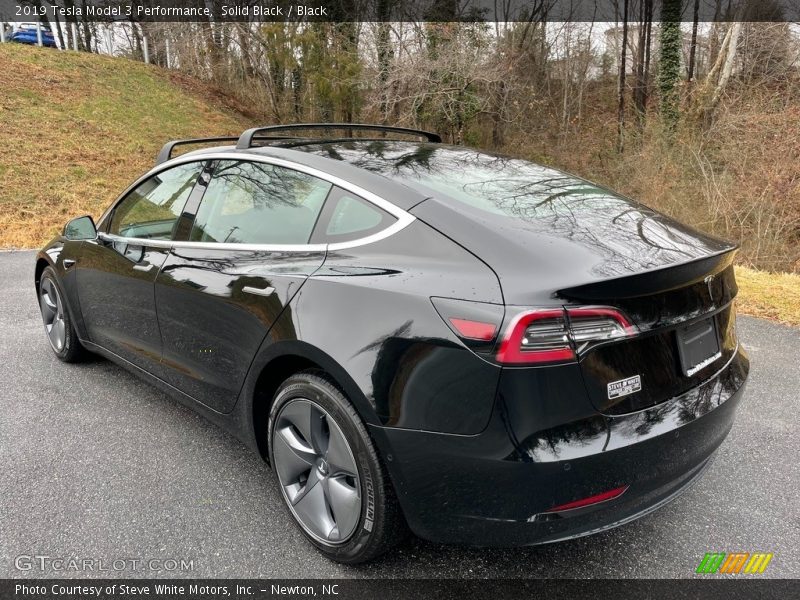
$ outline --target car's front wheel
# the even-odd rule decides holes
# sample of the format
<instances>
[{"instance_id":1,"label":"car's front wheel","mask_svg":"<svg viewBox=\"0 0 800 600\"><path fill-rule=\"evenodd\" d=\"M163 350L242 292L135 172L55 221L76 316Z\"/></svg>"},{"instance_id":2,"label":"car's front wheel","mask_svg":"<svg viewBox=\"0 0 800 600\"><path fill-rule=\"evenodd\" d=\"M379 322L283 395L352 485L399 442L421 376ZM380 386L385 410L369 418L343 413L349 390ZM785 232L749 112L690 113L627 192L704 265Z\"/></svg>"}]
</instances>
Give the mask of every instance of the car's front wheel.
<instances>
[{"instance_id":1,"label":"car's front wheel","mask_svg":"<svg viewBox=\"0 0 800 600\"><path fill-rule=\"evenodd\" d=\"M352 564L367 561L386 551L404 536L406 527L389 478L364 425L354 408L338 388L319 372L303 372L289 378L277 392L269 416L269 444L270 460L277 475L282 495L291 514L306 536L323 554L336 561Z\"/></svg>"},{"instance_id":2,"label":"car's front wheel","mask_svg":"<svg viewBox=\"0 0 800 600\"><path fill-rule=\"evenodd\" d=\"M81 345L67 309L64 296L52 267L47 266L44 270L41 277L39 287L39 294L40 308L45 329L49 342L57 358L65 362L75 362L81 359L85 351Z\"/></svg>"}]
</instances>

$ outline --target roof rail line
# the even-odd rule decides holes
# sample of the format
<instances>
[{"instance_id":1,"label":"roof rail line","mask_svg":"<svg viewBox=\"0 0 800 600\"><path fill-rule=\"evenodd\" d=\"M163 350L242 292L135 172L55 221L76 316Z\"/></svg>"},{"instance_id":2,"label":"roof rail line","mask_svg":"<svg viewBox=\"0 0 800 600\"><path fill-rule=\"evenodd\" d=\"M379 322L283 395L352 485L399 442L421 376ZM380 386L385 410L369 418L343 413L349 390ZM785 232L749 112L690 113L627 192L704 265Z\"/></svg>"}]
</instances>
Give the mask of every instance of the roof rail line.
<instances>
[{"instance_id":1,"label":"roof rail line","mask_svg":"<svg viewBox=\"0 0 800 600\"><path fill-rule=\"evenodd\" d=\"M216 142L232 142L240 140L240 136L225 136L223 137L197 138L178 140L173 140L165 144L160 151L156 159L156 166L170 159L173 151L177 146ZM265 136L259 135L256 139L260 141L277 140L286 139L287 136Z\"/></svg>"},{"instance_id":2,"label":"roof rail line","mask_svg":"<svg viewBox=\"0 0 800 600\"><path fill-rule=\"evenodd\" d=\"M388 132L420 136L433 143L442 143L441 135L427 131L407 128L374 124L323 123L296 124L276 125L253 128L247 130L237 137L230 136L186 139L169 141L160 150L156 159L156 166L169 160L176 147L180 146L216 142L237 142L236 149L250 149L254 141L260 141L292 139L290 135L263 135L273 133L309 129L346 129Z\"/></svg>"},{"instance_id":3,"label":"roof rail line","mask_svg":"<svg viewBox=\"0 0 800 600\"><path fill-rule=\"evenodd\" d=\"M239 137L212 137L208 138L203 138L176 140L168 142L162 147L157 156L155 166L167 161L171 158L173 150L178 146L214 142L233 141L237 141Z\"/></svg>"},{"instance_id":4,"label":"roof rail line","mask_svg":"<svg viewBox=\"0 0 800 600\"><path fill-rule=\"evenodd\" d=\"M380 131L413 135L426 138L431 143L442 143L441 135L427 131L407 128L374 124L327 123L303 123L297 124L276 125L252 128L247 130L241 134L236 145L236 149L246 149L250 148L255 137L262 132L272 133L280 131L291 131L301 129L346 129Z\"/></svg>"}]
</instances>

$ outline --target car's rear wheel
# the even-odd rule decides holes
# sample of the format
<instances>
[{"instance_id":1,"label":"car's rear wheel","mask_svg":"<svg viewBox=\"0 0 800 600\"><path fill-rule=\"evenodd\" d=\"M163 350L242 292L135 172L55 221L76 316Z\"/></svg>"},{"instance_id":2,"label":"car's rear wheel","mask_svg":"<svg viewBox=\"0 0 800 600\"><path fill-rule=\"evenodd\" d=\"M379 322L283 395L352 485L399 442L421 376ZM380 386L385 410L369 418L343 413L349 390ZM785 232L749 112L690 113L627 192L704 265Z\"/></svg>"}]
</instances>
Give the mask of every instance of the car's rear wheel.
<instances>
[{"instance_id":1,"label":"car's rear wheel","mask_svg":"<svg viewBox=\"0 0 800 600\"><path fill-rule=\"evenodd\" d=\"M82 358L84 351L73 325L65 303L64 296L52 267L45 267L40 280L39 291L40 308L45 329L51 347L57 358L65 362L75 362Z\"/></svg>"},{"instance_id":2,"label":"car's rear wheel","mask_svg":"<svg viewBox=\"0 0 800 600\"><path fill-rule=\"evenodd\" d=\"M366 561L386 551L404 536L406 527L388 476L365 427L352 405L334 384L318 372L303 372L289 378L276 393L269 419L269 444L270 460L277 475L282 495L291 514L306 536L323 554L336 561L352 564Z\"/></svg>"}]
</instances>

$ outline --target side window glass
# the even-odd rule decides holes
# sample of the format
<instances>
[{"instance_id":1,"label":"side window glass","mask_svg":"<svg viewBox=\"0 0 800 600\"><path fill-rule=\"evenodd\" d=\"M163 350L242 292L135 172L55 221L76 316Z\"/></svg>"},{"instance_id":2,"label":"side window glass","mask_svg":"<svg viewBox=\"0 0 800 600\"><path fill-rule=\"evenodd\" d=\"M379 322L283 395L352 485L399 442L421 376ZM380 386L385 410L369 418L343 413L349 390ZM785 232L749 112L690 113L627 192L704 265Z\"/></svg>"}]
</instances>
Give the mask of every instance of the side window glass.
<instances>
[{"instance_id":1,"label":"side window glass","mask_svg":"<svg viewBox=\"0 0 800 600\"><path fill-rule=\"evenodd\" d=\"M115 207L109 229L109 233L125 237L168 240L172 238L174 228L202 168L204 163L196 162L177 166L162 172L144 181Z\"/></svg>"},{"instance_id":2,"label":"side window glass","mask_svg":"<svg viewBox=\"0 0 800 600\"><path fill-rule=\"evenodd\" d=\"M370 236L392 225L397 219L390 214L373 204L340 188L336 188L335 192L331 194L326 211L329 216L322 224L324 228L314 237L319 237L321 241L333 243L350 241Z\"/></svg>"},{"instance_id":3,"label":"side window glass","mask_svg":"<svg viewBox=\"0 0 800 600\"><path fill-rule=\"evenodd\" d=\"M199 208L190 237L191 241L229 243L270 244L307 244L324 202L332 186L327 182L301 172L264 163L240 161L221 161L216 168Z\"/></svg>"}]
</instances>

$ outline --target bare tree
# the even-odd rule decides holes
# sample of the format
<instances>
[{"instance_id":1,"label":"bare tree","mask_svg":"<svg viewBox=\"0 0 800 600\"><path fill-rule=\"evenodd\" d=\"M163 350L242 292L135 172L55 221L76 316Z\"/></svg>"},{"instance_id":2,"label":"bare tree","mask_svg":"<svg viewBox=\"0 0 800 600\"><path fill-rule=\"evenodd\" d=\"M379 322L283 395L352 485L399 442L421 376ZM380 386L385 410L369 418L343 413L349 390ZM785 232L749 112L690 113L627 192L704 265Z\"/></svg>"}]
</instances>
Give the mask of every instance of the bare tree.
<instances>
[{"instance_id":1,"label":"bare tree","mask_svg":"<svg viewBox=\"0 0 800 600\"><path fill-rule=\"evenodd\" d=\"M625 112L626 75L627 67L628 25L629 9L629 0L624 0L623 17L623 28L620 59L618 85L618 139L617 148L621 154L624 150Z\"/></svg>"},{"instance_id":2,"label":"bare tree","mask_svg":"<svg viewBox=\"0 0 800 600\"><path fill-rule=\"evenodd\" d=\"M687 80L690 84L694 80L696 59L697 43L699 16L700 0L695 0L694 3L691 40L690 43L690 52L687 64Z\"/></svg>"},{"instance_id":3,"label":"bare tree","mask_svg":"<svg viewBox=\"0 0 800 600\"><path fill-rule=\"evenodd\" d=\"M743 24L741 20L742 8L737 14L738 18L729 24L721 45L717 58L706 79L698 96L698 103L697 110L703 123L709 124L728 84L732 74Z\"/></svg>"}]
</instances>

